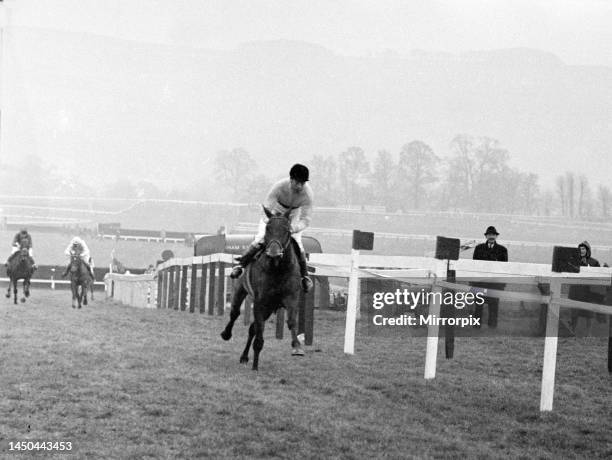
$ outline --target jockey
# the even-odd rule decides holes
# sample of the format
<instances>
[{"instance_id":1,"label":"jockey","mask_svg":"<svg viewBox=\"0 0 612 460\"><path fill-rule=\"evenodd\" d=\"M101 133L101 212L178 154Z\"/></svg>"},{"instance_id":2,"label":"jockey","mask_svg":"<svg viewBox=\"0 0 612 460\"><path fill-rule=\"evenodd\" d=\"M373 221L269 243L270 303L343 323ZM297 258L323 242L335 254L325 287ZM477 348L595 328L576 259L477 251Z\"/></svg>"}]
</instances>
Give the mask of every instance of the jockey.
<instances>
[{"instance_id":1,"label":"jockey","mask_svg":"<svg viewBox=\"0 0 612 460\"><path fill-rule=\"evenodd\" d=\"M28 248L28 253L33 269L36 269L37 267L33 259L32 238L26 228L21 228L19 232L14 236L12 244L12 249L11 254L5 264L6 267L17 252L22 248Z\"/></svg>"},{"instance_id":2,"label":"jockey","mask_svg":"<svg viewBox=\"0 0 612 460\"><path fill-rule=\"evenodd\" d=\"M309 170L305 165L296 164L290 169L289 178L283 179L273 185L267 196L265 206L274 213L283 213L292 208L290 215L292 237L296 242L300 250L298 256L303 291L307 291L311 288L313 283L308 276L307 263L301 237L303 232L310 224L312 216L313 194L311 187L306 183L309 179ZM258 232L254 240L246 251L239 259L239 265L234 266L230 278L237 278L243 273L243 269L251 262L263 245L267 220L263 216L259 223Z\"/></svg>"},{"instance_id":3,"label":"jockey","mask_svg":"<svg viewBox=\"0 0 612 460\"><path fill-rule=\"evenodd\" d=\"M93 259L91 258L89 249L83 239L77 236L74 236L67 247L64 252L65 255L69 257L75 254L79 254L82 260L89 271L92 277L95 277L93 270ZM69 264L62 276L66 277L70 268L70 264Z\"/></svg>"}]
</instances>

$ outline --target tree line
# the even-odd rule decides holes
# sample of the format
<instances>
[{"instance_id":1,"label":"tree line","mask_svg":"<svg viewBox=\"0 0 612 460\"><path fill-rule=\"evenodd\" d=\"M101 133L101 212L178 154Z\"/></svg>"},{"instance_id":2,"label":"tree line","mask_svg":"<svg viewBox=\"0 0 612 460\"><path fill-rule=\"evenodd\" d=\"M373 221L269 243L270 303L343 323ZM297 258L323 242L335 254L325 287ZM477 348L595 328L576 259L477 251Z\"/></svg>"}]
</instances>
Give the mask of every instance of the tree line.
<instances>
[{"instance_id":1,"label":"tree line","mask_svg":"<svg viewBox=\"0 0 612 460\"><path fill-rule=\"evenodd\" d=\"M304 161L311 169L311 175L316 184L316 203L322 206L353 206L372 205L384 207L389 212L422 210L482 212L548 216L561 216L573 219L606 220L611 216L612 194L608 186L598 185L594 193L587 176L569 172L556 178L555 186L542 187L537 174L520 170L510 165L511 154L497 140L486 136L478 137L461 134L454 137L450 143L450 154L441 157L425 142L418 140L409 141L396 153L380 149L371 161L362 148L354 145L335 155L315 155ZM232 198L239 201L252 201L253 197L263 197L271 183L270 179L258 172L256 163L244 148L218 152L215 162L216 180L220 187L230 184Z\"/></svg>"},{"instance_id":2,"label":"tree line","mask_svg":"<svg viewBox=\"0 0 612 460\"><path fill-rule=\"evenodd\" d=\"M318 206L358 207L366 205L383 207L389 212L422 210L482 212L566 217L570 219L609 220L612 215L612 192L606 184L591 184L587 176L570 171L558 176L550 186L542 187L538 174L522 171L510 165L510 152L496 139L459 134L451 140L448 155L439 155L425 141L413 140L404 144L398 152L380 150L370 157L360 146L352 146L334 155L317 154L302 161L310 167ZM159 198L219 201L257 202L262 200L275 179L263 173L247 150L236 148L217 152L212 169L213 177L206 173L201 181L191 184L177 184L170 190L161 188L154 180L142 178L133 181L121 176L96 189L82 174L59 172L36 156L27 156L19 163L4 163L0 169L0 193L10 195L95 196L113 198Z\"/></svg>"}]
</instances>

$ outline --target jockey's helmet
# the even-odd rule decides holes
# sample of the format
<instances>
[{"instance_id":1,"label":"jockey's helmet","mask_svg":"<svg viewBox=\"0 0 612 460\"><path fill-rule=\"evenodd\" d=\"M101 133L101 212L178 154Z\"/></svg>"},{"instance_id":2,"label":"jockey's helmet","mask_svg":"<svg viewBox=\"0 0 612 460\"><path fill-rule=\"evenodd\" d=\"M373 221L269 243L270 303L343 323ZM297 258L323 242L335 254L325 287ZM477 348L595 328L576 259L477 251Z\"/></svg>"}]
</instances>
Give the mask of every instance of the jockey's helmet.
<instances>
[{"instance_id":1,"label":"jockey's helmet","mask_svg":"<svg viewBox=\"0 0 612 460\"><path fill-rule=\"evenodd\" d=\"M299 182L305 182L309 180L309 169L305 166L301 164L296 164L291 167L289 175L291 179L294 179Z\"/></svg>"},{"instance_id":2,"label":"jockey's helmet","mask_svg":"<svg viewBox=\"0 0 612 460\"><path fill-rule=\"evenodd\" d=\"M23 235L26 235L28 232L27 228L23 227L20 229L20 233Z\"/></svg>"}]
</instances>

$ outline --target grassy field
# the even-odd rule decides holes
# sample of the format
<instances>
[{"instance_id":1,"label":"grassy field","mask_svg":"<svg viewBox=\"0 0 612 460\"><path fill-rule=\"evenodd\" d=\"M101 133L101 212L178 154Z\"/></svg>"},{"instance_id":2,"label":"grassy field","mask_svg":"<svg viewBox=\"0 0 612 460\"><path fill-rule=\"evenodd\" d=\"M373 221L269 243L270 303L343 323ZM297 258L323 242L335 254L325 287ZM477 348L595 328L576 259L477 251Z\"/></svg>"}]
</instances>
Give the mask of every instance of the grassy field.
<instances>
[{"instance_id":1,"label":"grassy field","mask_svg":"<svg viewBox=\"0 0 612 460\"><path fill-rule=\"evenodd\" d=\"M424 339L372 338L359 333L355 357L342 354L344 318L340 312L316 312L315 343L303 358L291 358L288 338L281 342L273 338L274 328L269 324L258 374L238 362L247 331L241 320L237 323L232 341L225 343L218 336L226 319L174 311L135 309L100 300L80 311L71 309L68 292L35 291L29 303L16 306L0 301L0 458L29 458L27 454L9 453L9 441L32 440L72 441L72 458L443 458L611 458L612 452L612 378L606 370L604 339L560 339L555 405L555 411L541 416L538 410L543 339L457 339L455 360L444 360L441 351L437 379L427 382L422 379L425 347ZM34 458L50 457L50 453L38 453Z\"/></svg>"}]
</instances>

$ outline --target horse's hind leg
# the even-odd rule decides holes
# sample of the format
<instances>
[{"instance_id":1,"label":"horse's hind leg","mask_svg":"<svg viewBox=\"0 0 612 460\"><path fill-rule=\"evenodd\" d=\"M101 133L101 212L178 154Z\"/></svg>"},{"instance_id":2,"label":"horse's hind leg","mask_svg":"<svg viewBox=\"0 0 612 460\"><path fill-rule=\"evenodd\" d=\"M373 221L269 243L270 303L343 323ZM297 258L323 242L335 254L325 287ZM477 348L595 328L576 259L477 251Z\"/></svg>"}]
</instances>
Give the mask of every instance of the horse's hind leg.
<instances>
[{"instance_id":1,"label":"horse's hind leg","mask_svg":"<svg viewBox=\"0 0 612 460\"><path fill-rule=\"evenodd\" d=\"M240 308L242 303L247 296L247 292L245 288L240 284L234 294L232 298L230 315L230 319L225 328L221 334L222 340L227 340L231 339L233 326L236 320L240 314ZM248 349L247 354L248 356Z\"/></svg>"},{"instance_id":2,"label":"horse's hind leg","mask_svg":"<svg viewBox=\"0 0 612 460\"><path fill-rule=\"evenodd\" d=\"M255 323L252 323L249 328L248 331L248 336L246 345L240 358L240 363L248 363L249 358L248 357L249 352L250 350L251 344L255 335Z\"/></svg>"},{"instance_id":3,"label":"horse's hind leg","mask_svg":"<svg viewBox=\"0 0 612 460\"><path fill-rule=\"evenodd\" d=\"M10 298L11 296L11 289L12 281L9 277L9 282L7 291L6 296L6 298Z\"/></svg>"},{"instance_id":4,"label":"horse's hind leg","mask_svg":"<svg viewBox=\"0 0 612 460\"><path fill-rule=\"evenodd\" d=\"M87 306L88 305L88 301L87 296L88 287L84 287L82 288L83 298L83 305Z\"/></svg>"}]
</instances>

